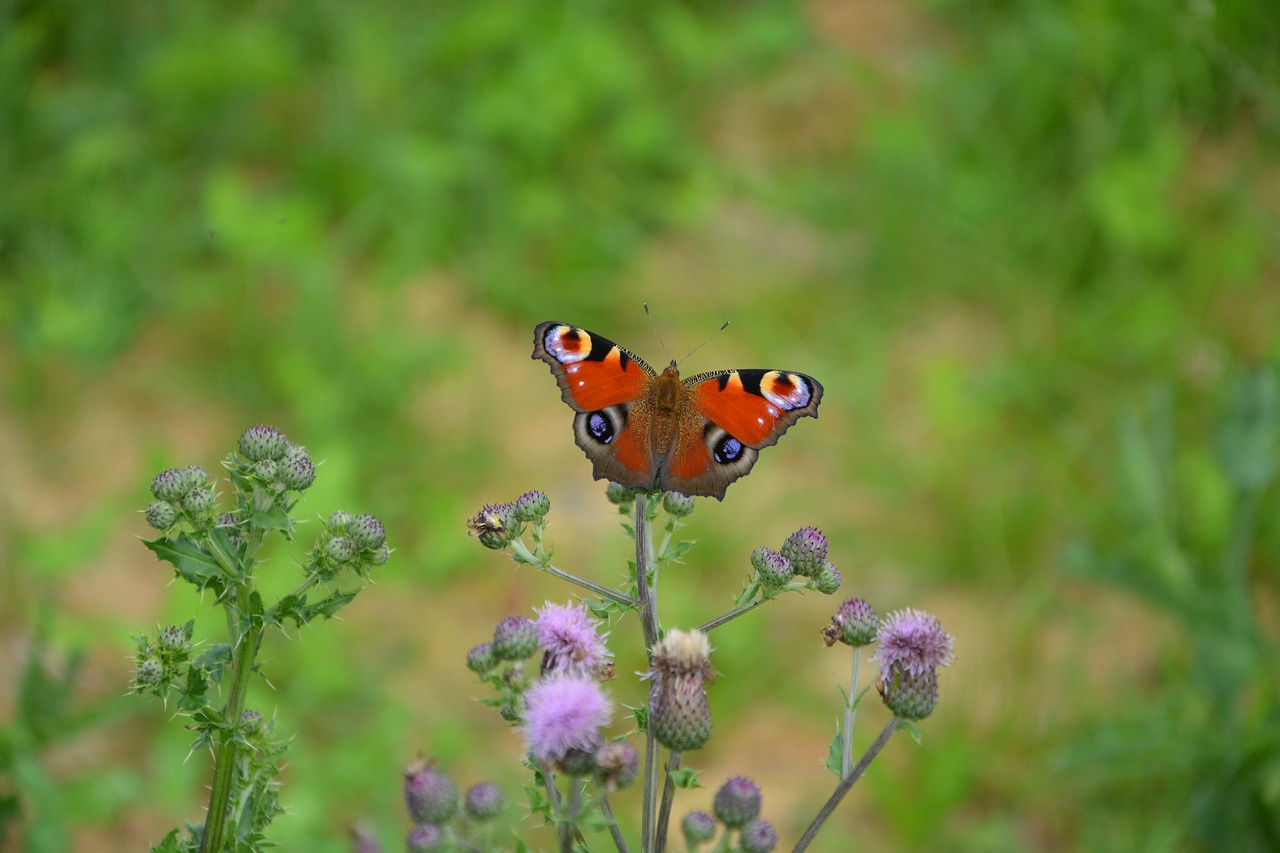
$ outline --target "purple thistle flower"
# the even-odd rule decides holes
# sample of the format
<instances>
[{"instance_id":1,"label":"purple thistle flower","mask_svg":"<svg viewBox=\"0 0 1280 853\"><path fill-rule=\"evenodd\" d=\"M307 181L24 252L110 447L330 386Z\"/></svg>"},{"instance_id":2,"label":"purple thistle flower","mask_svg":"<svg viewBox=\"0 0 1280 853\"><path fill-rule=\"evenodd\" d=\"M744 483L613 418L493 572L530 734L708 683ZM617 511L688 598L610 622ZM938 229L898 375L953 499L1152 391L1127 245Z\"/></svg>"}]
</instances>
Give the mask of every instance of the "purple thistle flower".
<instances>
[{"instance_id":1,"label":"purple thistle flower","mask_svg":"<svg viewBox=\"0 0 1280 853\"><path fill-rule=\"evenodd\" d=\"M538 762L559 762L572 749L593 751L601 745L600 729L609 722L612 714L612 705L596 681L587 675L575 672L559 672L537 682L525 694L524 722L521 728L529 754Z\"/></svg>"},{"instance_id":2,"label":"purple thistle flower","mask_svg":"<svg viewBox=\"0 0 1280 853\"><path fill-rule=\"evenodd\" d=\"M775 848L778 838L774 828L768 821L757 819L746 824L740 831L739 844L742 853L769 853Z\"/></svg>"},{"instance_id":3,"label":"purple thistle flower","mask_svg":"<svg viewBox=\"0 0 1280 853\"><path fill-rule=\"evenodd\" d=\"M881 663L881 679L888 681L891 671L895 666L908 675L920 677L953 662L953 637L944 631L938 619L931 614L908 607L890 614L880 622L876 639L880 647L872 659Z\"/></svg>"},{"instance_id":4,"label":"purple thistle flower","mask_svg":"<svg viewBox=\"0 0 1280 853\"><path fill-rule=\"evenodd\" d=\"M535 623L539 645L546 653L542 669L545 674L562 671L580 673L592 677L600 675L609 663L611 656L604 643L604 637L598 633L600 622L590 616L585 605L558 605L548 602L541 610Z\"/></svg>"},{"instance_id":5,"label":"purple thistle flower","mask_svg":"<svg viewBox=\"0 0 1280 853\"><path fill-rule=\"evenodd\" d=\"M762 796L759 788L753 780L743 776L735 776L726 781L717 791L713 799L713 810L717 818L729 828L739 828L756 819L760 814Z\"/></svg>"}]
</instances>

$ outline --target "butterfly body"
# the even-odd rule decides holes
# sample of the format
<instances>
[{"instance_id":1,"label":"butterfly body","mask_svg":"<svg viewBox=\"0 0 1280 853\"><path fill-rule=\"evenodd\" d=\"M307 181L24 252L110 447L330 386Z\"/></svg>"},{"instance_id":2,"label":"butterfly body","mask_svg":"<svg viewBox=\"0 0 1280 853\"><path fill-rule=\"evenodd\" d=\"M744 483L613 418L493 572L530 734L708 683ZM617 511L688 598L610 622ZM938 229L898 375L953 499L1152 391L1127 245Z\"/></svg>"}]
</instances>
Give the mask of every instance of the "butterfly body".
<instances>
[{"instance_id":1,"label":"butterfly body","mask_svg":"<svg viewBox=\"0 0 1280 853\"><path fill-rule=\"evenodd\" d=\"M771 445L801 416L816 416L823 387L810 376L786 371L754 369L708 372L682 380L674 360L659 374L624 348L578 327L553 321L540 324L535 330L533 358L546 361L562 390L563 399L575 410L574 438L593 464L595 478L632 486L723 498L727 485L751 470L761 448Z\"/></svg>"}]
</instances>

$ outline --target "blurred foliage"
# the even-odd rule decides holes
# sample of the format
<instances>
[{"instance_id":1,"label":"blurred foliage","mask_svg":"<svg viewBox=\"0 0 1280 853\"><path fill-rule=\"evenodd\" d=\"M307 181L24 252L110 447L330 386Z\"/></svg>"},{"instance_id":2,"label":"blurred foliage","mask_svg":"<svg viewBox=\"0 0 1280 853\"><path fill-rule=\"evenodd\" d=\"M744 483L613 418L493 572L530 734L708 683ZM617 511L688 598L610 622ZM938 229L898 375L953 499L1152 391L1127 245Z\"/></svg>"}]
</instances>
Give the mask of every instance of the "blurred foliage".
<instances>
[{"instance_id":1,"label":"blurred foliage","mask_svg":"<svg viewBox=\"0 0 1280 853\"><path fill-rule=\"evenodd\" d=\"M35 587L55 584L75 617L57 620L58 645L126 643L125 616L83 609L111 560L115 532L154 471L219 445L252 418L306 435L325 464L314 505L344 496L384 516L410 569L385 578L373 636L355 649L318 637L271 647L282 727L300 731L280 840L285 849L342 850L340 822L352 815L395 826L397 770L425 743L468 778L497 774L486 757L511 744L460 714L449 667L489 622L557 592L484 565L460 525L478 503L537 485L553 492L565 559L615 572L627 558L621 542L596 545L576 496L587 473L564 428L551 463L541 413L558 406L550 380L525 360L532 324L557 316L639 346L640 301L652 301L668 342L698 340L727 314L747 336L722 335L716 347L816 374L828 389L821 422L783 444L725 504L699 513L692 570L673 575L672 620L691 624L739 583L750 549L807 522L825 528L854 593L898 607L928 595L981 602L975 627L998 634L987 659L964 654L983 638L959 636L960 659L924 747L872 772L874 813L849 811L887 847L989 850L1188 849L1213 826L1199 809L1171 815L1158 789L1208 807L1232 777L1267 803L1265 720L1275 680L1256 642L1276 616L1256 607L1278 560L1274 515L1259 504L1243 591L1221 562L1242 509L1224 468L1197 443L1160 445L1162 428L1200 435L1235 369L1280 357L1280 22L1269 0L1023 0L814 3L245 4L0 0L0 314L1 446L12 466L2 619L34 622ZM1096 557L1183 573L1177 596L1147 568L1111 575L1168 620L1175 652L1133 690L1044 665L1058 630L1083 639L1109 599L1104 586L1073 599L1054 570L1065 537L1098 530ZM815 778L836 695L796 686L797 654L826 603L806 602L717 636L716 730L726 734L775 694L796 733L816 727ZM203 773L155 759L137 785L66 796L67 831L124 830L126 799L144 812L189 813ZM1130 420L1119 467L1108 447L1115 416L1153 384L1171 388L1172 417ZM1141 742L1170 767L1165 786L1110 775ZM1067 684L1086 693L1045 710L1035 700ZM1152 508L1129 543L1117 525L1138 507ZM185 749L181 739L146 733L157 757ZM1122 507L1116 488L1163 470ZM1151 453L1174 446L1173 479ZM565 467L555 483L512 481ZM1133 726L1097 728L1092 709ZM633 650L619 650L619 672L638 669ZM140 772L120 764L95 775L104 780ZM1071 759L1046 773L1051 748ZM1192 727L1213 718L1222 740ZM166 622L192 618L169 602ZM547 409L521 410L540 390ZM1243 619L1215 634L1215 617Z\"/></svg>"},{"instance_id":2,"label":"blurred foliage","mask_svg":"<svg viewBox=\"0 0 1280 853\"><path fill-rule=\"evenodd\" d=\"M1229 838L1232 850L1273 851L1280 842L1280 666L1276 631L1258 602L1274 601L1280 588L1280 526L1277 522L1277 461L1280 454L1280 376L1269 366L1246 374L1232 385L1211 442L1177 441L1170 397L1159 394L1142 415L1130 411L1121 424L1120 448L1124 490L1112 508L1113 516L1097 547L1079 542L1067 554L1066 567L1098 582L1119 585L1170 615L1179 637L1149 685L1116 685L1117 690L1135 695L1124 714L1096 722L1095 730L1064 749L1059 763L1083 775L1102 798L1130 806L1128 822L1167 824L1164 835L1211 850ZM1130 792L1141 792L1136 803L1129 802Z\"/></svg>"}]
</instances>

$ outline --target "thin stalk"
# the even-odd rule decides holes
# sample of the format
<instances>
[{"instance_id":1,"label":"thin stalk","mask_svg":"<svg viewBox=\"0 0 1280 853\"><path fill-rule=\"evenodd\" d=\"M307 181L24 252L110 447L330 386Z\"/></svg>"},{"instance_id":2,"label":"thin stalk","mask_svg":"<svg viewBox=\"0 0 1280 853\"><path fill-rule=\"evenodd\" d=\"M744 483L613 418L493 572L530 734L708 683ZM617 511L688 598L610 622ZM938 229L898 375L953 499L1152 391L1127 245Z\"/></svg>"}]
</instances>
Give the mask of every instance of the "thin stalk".
<instances>
[{"instance_id":1,"label":"thin stalk","mask_svg":"<svg viewBox=\"0 0 1280 853\"><path fill-rule=\"evenodd\" d=\"M564 819L558 790L555 786L554 776L550 763L543 763L540 767L556 827L556 832L560 850L565 851L570 850L572 834L570 826Z\"/></svg>"},{"instance_id":2,"label":"thin stalk","mask_svg":"<svg viewBox=\"0 0 1280 853\"><path fill-rule=\"evenodd\" d=\"M852 767L852 732L856 714L856 701L860 667L861 647L854 647L849 689L845 702L842 744L842 767L841 778L845 778L850 774Z\"/></svg>"},{"instance_id":3,"label":"thin stalk","mask_svg":"<svg viewBox=\"0 0 1280 853\"><path fill-rule=\"evenodd\" d=\"M614 601L626 607L633 608L640 608L640 602L626 595L563 571L548 562L542 562L527 548L521 540L517 539L510 543L511 548L525 562L547 573L566 581L584 588L596 594Z\"/></svg>"},{"instance_id":4,"label":"thin stalk","mask_svg":"<svg viewBox=\"0 0 1280 853\"><path fill-rule=\"evenodd\" d=\"M628 845L621 833L614 815L607 795L603 795L600 806L603 814L609 822L609 830L612 838L619 853L629 853Z\"/></svg>"},{"instance_id":5,"label":"thin stalk","mask_svg":"<svg viewBox=\"0 0 1280 853\"><path fill-rule=\"evenodd\" d=\"M657 641L657 624L656 605L648 576L651 563L651 535L648 523L648 495L637 495L634 505L634 527L636 547L636 586L640 607L639 614L644 635L647 661L652 667L652 653ZM653 841L655 799L657 784L657 747L651 723L646 725L644 786L642 805L641 845L642 853L650 853L654 850ZM652 713L652 702L647 709Z\"/></svg>"},{"instance_id":6,"label":"thin stalk","mask_svg":"<svg viewBox=\"0 0 1280 853\"><path fill-rule=\"evenodd\" d=\"M802 853L814 839L832 813L853 786L861 777L874 759L881 751L898 728L901 720L895 715L885 727L849 775L845 776L838 784L829 798L815 817L793 849L793 853Z\"/></svg>"},{"instance_id":7,"label":"thin stalk","mask_svg":"<svg viewBox=\"0 0 1280 853\"><path fill-rule=\"evenodd\" d=\"M681 752L673 751L668 754L667 769L661 804L659 810L655 840L655 853L664 853L668 833L670 814L674 796L675 786L671 773L679 768L682 756Z\"/></svg>"}]
</instances>

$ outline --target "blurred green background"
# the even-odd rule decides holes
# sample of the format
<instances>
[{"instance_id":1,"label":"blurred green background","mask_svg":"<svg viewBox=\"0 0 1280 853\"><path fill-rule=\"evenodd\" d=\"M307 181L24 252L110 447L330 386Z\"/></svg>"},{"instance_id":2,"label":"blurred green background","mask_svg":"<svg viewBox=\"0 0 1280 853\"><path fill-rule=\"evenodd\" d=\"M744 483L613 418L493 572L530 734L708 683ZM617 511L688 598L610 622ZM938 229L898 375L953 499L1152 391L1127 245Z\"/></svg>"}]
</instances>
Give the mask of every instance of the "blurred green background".
<instances>
[{"instance_id":1,"label":"blurred green background","mask_svg":"<svg viewBox=\"0 0 1280 853\"><path fill-rule=\"evenodd\" d=\"M812 372L827 387L820 421L801 424L719 503L703 500L686 532L700 544L663 582L667 625L699 623L726 608L754 549L809 523L827 532L849 596L934 610L958 640L923 746L897 739L841 809L818 849L1014 851L1280 849L1280 672L1276 650L1280 530L1275 472L1280 400L1280 19L1272 0L816 0L806 3L105 3L0 2L0 498L0 727L0 847L35 851L137 849L203 809L207 757L186 755L189 734L152 702L121 697L131 673L129 631L208 612L139 545L150 476L164 466L216 465L246 425L271 422L325 461L306 512L371 511L385 520L398 553L342 618L263 649L267 674L248 699L295 733L276 835L283 850L345 851L347 826L365 820L396 850L405 830L398 774L418 750L440 756L461 785L492 777L519 802L518 740L485 708L461 658L501 617L569 596L568 588L512 566L467 538L463 520L479 506L539 486L551 495L557 563L606 583L623 572L628 546L571 436L570 417L544 365L529 360L533 324L551 318L581 324L662 363L640 305L649 302L671 354L683 355L727 318L734 324L686 364L686 372L764 365ZM675 813L702 806L725 777L745 772L764 786L766 812L789 847L833 784L823 767L848 658L818 640L837 599L790 596L714 633L713 743L688 759L709 789L685 795ZM638 630L617 624L618 700L640 704ZM267 583L290 585L297 552L278 547ZM868 742L885 717L869 703L859 720Z\"/></svg>"}]
</instances>

